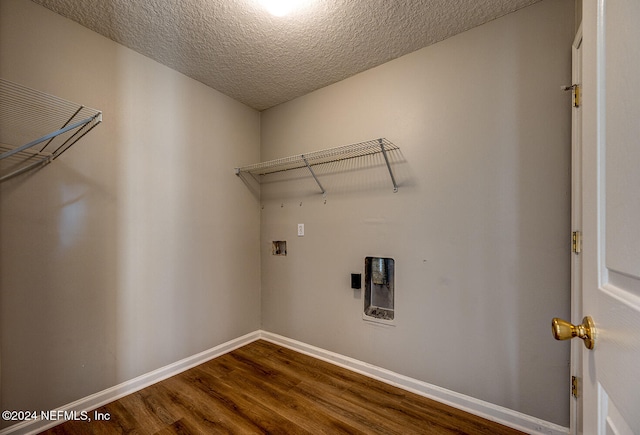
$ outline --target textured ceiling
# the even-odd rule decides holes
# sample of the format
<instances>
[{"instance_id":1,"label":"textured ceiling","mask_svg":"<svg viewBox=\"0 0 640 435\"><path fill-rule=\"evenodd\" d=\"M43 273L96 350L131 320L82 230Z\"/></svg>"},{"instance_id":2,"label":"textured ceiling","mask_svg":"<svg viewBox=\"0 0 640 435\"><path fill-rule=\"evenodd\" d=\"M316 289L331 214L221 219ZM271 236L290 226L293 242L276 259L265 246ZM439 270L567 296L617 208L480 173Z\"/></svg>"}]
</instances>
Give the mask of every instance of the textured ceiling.
<instances>
[{"instance_id":1,"label":"textured ceiling","mask_svg":"<svg viewBox=\"0 0 640 435\"><path fill-rule=\"evenodd\" d=\"M262 110L305 94L534 3L539 0L309 0L309 4L284 17L271 16L256 0L32 0L111 39L174 69L258 110Z\"/></svg>"}]
</instances>

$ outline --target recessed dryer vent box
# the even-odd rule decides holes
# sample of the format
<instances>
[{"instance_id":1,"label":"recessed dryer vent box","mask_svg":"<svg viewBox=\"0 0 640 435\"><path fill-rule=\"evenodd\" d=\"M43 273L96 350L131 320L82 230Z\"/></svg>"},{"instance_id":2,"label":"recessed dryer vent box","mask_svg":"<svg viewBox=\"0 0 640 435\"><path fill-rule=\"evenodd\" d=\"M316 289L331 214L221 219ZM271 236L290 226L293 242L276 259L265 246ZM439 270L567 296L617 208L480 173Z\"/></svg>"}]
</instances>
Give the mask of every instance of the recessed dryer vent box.
<instances>
[{"instance_id":1,"label":"recessed dryer vent box","mask_svg":"<svg viewBox=\"0 0 640 435\"><path fill-rule=\"evenodd\" d=\"M281 256L286 256L287 252L286 241L272 241L272 255Z\"/></svg>"},{"instance_id":2,"label":"recessed dryer vent box","mask_svg":"<svg viewBox=\"0 0 640 435\"><path fill-rule=\"evenodd\" d=\"M394 289L395 273L395 262L393 258L373 257L365 257L365 290L363 318L366 320L388 324L393 324L395 318L394 305L395 287Z\"/></svg>"}]
</instances>

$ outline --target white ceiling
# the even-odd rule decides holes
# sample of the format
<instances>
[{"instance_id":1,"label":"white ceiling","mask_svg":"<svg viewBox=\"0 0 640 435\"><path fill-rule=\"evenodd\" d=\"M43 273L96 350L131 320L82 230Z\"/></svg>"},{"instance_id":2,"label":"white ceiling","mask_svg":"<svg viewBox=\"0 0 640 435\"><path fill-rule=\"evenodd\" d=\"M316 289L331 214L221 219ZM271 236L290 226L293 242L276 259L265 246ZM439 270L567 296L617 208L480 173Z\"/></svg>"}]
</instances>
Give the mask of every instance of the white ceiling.
<instances>
[{"instance_id":1,"label":"white ceiling","mask_svg":"<svg viewBox=\"0 0 640 435\"><path fill-rule=\"evenodd\" d=\"M263 110L336 82L534 3L540 0L309 0L310 4L285 17L272 16L261 7L257 0L32 0L111 39L174 69L258 110Z\"/></svg>"}]
</instances>

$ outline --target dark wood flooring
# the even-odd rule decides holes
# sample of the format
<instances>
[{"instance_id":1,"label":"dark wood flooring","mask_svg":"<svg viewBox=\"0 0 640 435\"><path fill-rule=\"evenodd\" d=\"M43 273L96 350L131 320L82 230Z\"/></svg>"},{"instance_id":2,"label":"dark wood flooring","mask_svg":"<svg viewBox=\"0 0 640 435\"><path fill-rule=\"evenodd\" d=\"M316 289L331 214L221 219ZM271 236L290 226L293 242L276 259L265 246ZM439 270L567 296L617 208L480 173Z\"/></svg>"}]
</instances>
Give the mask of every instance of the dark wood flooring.
<instances>
[{"instance_id":1,"label":"dark wood flooring","mask_svg":"<svg viewBox=\"0 0 640 435\"><path fill-rule=\"evenodd\" d=\"M520 434L520 432L322 361L261 340L255 342L104 406L96 411L110 416L109 421L68 421L45 432L49 434L262 434L488 434L493 435Z\"/></svg>"}]
</instances>

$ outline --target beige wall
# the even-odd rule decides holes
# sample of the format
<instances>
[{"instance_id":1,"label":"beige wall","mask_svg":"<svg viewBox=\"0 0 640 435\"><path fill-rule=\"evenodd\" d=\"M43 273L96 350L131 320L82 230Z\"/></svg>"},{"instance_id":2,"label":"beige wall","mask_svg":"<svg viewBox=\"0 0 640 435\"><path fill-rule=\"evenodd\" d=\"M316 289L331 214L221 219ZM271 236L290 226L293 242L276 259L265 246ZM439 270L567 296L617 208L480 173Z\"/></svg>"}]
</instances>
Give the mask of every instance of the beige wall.
<instances>
[{"instance_id":1,"label":"beige wall","mask_svg":"<svg viewBox=\"0 0 640 435\"><path fill-rule=\"evenodd\" d=\"M26 0L0 1L0 73L2 77L104 110L104 123L51 166L0 185L1 408L49 410L259 328L274 332L381 366L430 383L567 426L569 345L551 340L550 317L569 315L569 112L567 95L558 90L570 80L570 46L573 36L573 2L548 0L260 114L210 89ZM325 201L308 177L288 172L289 181L263 184L261 213L256 193L233 175L232 167L260 161L260 141L263 160L376 138L387 137L402 149L391 156L401 190L394 194L380 158L336 164L320 174L328 193ZM349 273L362 272L365 255L392 256L396 261L396 326L381 326L362 321L362 293L349 289ZM270 256L271 240L288 240L288 257ZM305 223L306 236L296 237L296 223ZM260 314L260 271L262 267L262 310Z\"/></svg>"},{"instance_id":2,"label":"beige wall","mask_svg":"<svg viewBox=\"0 0 640 435\"><path fill-rule=\"evenodd\" d=\"M259 227L260 208L257 198L234 176L233 168L242 162L259 160L259 113L213 90L26 0L1 0L0 5L0 77L102 110L105 121L54 163L39 171L0 184L1 409L48 410L91 394L260 328Z\"/></svg>"},{"instance_id":3,"label":"beige wall","mask_svg":"<svg viewBox=\"0 0 640 435\"><path fill-rule=\"evenodd\" d=\"M559 87L570 82L574 2L547 0L298 99L263 112L261 134L263 160L386 136L402 150L392 156L400 187L394 194L381 158L333 165L319 175L328 195L323 199L309 177L291 172L285 180L263 184L261 232L262 266L262 320L264 329L568 427L569 344L553 341L548 323L553 316L569 316L570 114L569 97ZM396 326L382 326L362 321L363 295L350 289L350 273L363 272L364 257L374 255L395 258ZM269 255L271 240L287 240L288 255L282 258ZM296 237L297 223L305 223L305 237Z\"/></svg>"}]
</instances>

